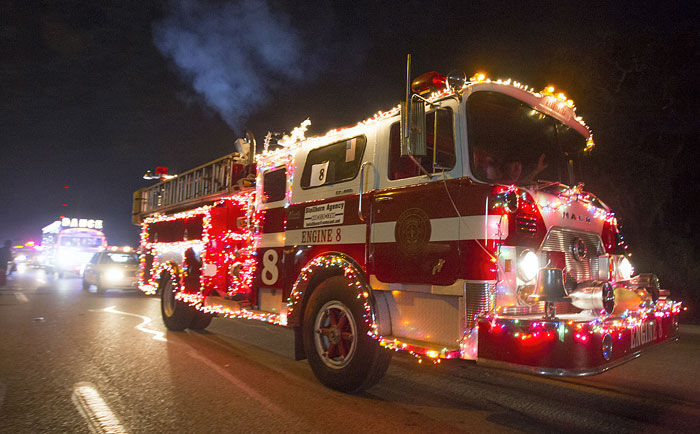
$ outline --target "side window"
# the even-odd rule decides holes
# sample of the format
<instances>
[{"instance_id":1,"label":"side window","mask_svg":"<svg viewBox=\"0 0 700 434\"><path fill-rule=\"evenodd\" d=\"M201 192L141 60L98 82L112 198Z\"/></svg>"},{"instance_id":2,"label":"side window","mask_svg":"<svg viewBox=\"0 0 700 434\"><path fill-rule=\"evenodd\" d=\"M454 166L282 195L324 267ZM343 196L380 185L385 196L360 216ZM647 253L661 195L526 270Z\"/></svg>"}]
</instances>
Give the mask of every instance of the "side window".
<instances>
[{"instance_id":1,"label":"side window","mask_svg":"<svg viewBox=\"0 0 700 434\"><path fill-rule=\"evenodd\" d=\"M443 170L450 170L454 168L456 160L455 152L453 118L451 109L440 109L426 115L426 140L427 156L414 157L428 174ZM407 156L401 156L400 131L400 122L391 125L390 134L389 179L394 180L420 176L424 172Z\"/></svg>"},{"instance_id":2,"label":"side window","mask_svg":"<svg viewBox=\"0 0 700 434\"><path fill-rule=\"evenodd\" d=\"M285 198L286 188L286 168L282 167L268 172L263 175L263 202L273 202L281 200Z\"/></svg>"},{"instance_id":3,"label":"side window","mask_svg":"<svg viewBox=\"0 0 700 434\"><path fill-rule=\"evenodd\" d=\"M310 151L306 159L301 179L301 185L304 189L333 184L353 179L357 176L366 145L366 136L359 136L353 138L328 145Z\"/></svg>"}]
</instances>

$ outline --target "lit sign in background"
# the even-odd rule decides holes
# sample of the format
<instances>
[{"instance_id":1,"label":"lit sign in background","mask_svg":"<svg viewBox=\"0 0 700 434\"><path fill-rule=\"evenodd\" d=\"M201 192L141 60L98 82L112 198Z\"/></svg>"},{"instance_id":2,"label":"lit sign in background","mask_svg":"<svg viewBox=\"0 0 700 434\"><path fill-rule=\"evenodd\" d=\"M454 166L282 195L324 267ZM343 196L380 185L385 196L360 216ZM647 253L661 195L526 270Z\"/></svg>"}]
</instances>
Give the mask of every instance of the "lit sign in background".
<instances>
[{"instance_id":1,"label":"lit sign in background","mask_svg":"<svg viewBox=\"0 0 700 434\"><path fill-rule=\"evenodd\" d=\"M83 219L63 217L61 220L61 227L82 228L87 228L102 229L103 225L103 220Z\"/></svg>"}]
</instances>

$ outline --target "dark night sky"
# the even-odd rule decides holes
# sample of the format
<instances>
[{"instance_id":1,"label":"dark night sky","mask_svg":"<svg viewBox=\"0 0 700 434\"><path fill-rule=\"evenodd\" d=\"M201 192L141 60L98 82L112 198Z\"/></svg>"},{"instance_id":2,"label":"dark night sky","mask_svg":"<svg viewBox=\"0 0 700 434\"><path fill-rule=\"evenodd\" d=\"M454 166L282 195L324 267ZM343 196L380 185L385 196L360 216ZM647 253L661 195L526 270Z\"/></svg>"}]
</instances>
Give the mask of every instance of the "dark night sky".
<instances>
[{"instance_id":1,"label":"dark night sky","mask_svg":"<svg viewBox=\"0 0 700 434\"><path fill-rule=\"evenodd\" d=\"M110 244L136 243L138 229L130 223L131 193L147 183L141 177L145 171L164 164L177 173L232 151L232 142L246 125L261 141L267 131L288 131L310 116L313 134L355 122L396 104L403 97L405 54L413 54L415 72L461 70L470 76L479 69L498 79L511 77L539 89L550 83L557 84L577 101L580 113L597 133L596 123L611 115L589 94L597 92L591 77L604 78L616 68L598 69L605 41L620 40L630 44L675 40L676 35L691 35L690 46L695 47L697 18L688 4L623 2L616 6L595 6L582 2L492 2L407 1L403 2L295 2L269 1L260 13L256 2L171 2L151 0L118 2L4 0L0 6L0 150L0 239L23 241L40 237L40 228L62 215L103 218ZM221 109L193 88L193 70L183 73L173 58L158 49L153 37L178 30L178 25L214 45L200 51L178 45L182 40L169 40L171 54L178 51L193 68L208 69L209 62L225 71L219 76L204 75L204 87L220 81L235 83L230 95L209 89L224 105L234 100L255 102ZM604 130L597 143L602 147L614 145L604 141L626 131ZM692 71L697 71L696 52L687 53ZM188 19L188 10L198 18Z\"/></svg>"}]
</instances>

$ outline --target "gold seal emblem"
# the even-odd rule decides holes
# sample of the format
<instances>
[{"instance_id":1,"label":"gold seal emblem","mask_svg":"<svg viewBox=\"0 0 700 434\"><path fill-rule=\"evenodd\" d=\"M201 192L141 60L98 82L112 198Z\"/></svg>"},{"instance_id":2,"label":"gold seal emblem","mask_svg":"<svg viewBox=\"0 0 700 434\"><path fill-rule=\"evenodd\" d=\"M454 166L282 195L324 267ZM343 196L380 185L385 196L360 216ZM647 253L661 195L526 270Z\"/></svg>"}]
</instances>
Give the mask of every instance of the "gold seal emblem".
<instances>
[{"instance_id":1,"label":"gold seal emblem","mask_svg":"<svg viewBox=\"0 0 700 434\"><path fill-rule=\"evenodd\" d=\"M419 208L412 208L403 212L398 218L395 229L395 237L399 251L407 256L417 256L423 254L427 247L431 234L431 222L426 212Z\"/></svg>"}]
</instances>

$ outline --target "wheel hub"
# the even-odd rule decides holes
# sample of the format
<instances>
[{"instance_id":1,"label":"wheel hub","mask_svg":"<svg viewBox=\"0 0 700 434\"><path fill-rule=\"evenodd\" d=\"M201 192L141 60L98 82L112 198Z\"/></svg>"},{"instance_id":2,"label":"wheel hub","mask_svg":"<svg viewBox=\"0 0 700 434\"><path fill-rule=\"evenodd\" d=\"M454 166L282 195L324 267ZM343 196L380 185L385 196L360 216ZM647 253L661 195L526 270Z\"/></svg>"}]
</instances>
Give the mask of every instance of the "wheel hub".
<instances>
[{"instance_id":1,"label":"wheel hub","mask_svg":"<svg viewBox=\"0 0 700 434\"><path fill-rule=\"evenodd\" d=\"M340 340L341 336L337 327L337 326L334 325L329 328L327 336L331 344L337 344Z\"/></svg>"},{"instance_id":2,"label":"wheel hub","mask_svg":"<svg viewBox=\"0 0 700 434\"><path fill-rule=\"evenodd\" d=\"M314 321L314 345L317 353L325 365L334 369L341 369L350 363L356 351L357 343L357 325L349 308L339 301L330 301L319 310Z\"/></svg>"}]
</instances>

